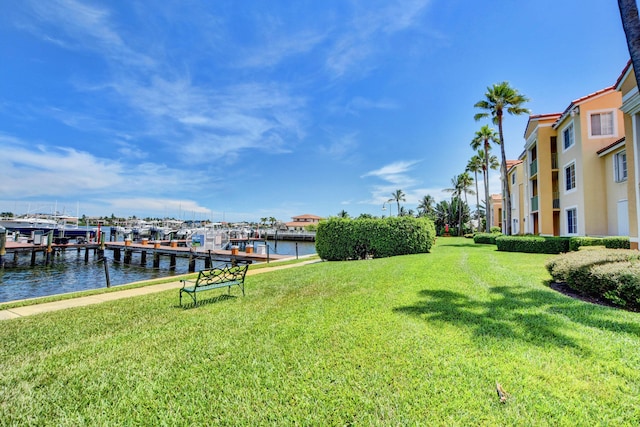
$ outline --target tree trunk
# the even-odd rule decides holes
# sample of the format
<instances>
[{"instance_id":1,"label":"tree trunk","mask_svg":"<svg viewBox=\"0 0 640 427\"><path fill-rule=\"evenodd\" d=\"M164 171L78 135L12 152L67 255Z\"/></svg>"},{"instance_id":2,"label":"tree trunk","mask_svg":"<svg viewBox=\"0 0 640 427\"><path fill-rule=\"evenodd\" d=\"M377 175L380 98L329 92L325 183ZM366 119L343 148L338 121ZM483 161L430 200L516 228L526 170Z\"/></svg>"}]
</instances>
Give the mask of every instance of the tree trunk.
<instances>
[{"instance_id":1,"label":"tree trunk","mask_svg":"<svg viewBox=\"0 0 640 427\"><path fill-rule=\"evenodd\" d=\"M618 0L619 9L630 55L634 70L636 80L640 85L640 22L636 0Z\"/></svg>"},{"instance_id":2,"label":"tree trunk","mask_svg":"<svg viewBox=\"0 0 640 427\"><path fill-rule=\"evenodd\" d=\"M511 203L507 178L507 171L506 154L504 146L504 142L502 120L502 111L498 111L498 121L500 144L501 148L502 164L501 170L502 178L502 189L504 200L504 210L503 214L504 220L502 232L507 235L511 235Z\"/></svg>"},{"instance_id":3,"label":"tree trunk","mask_svg":"<svg viewBox=\"0 0 640 427\"><path fill-rule=\"evenodd\" d=\"M479 210L479 192L477 175L477 166L474 172L475 177L476 195L477 202L476 207L476 219L478 222L478 229L480 229ZM472 233L473 231L473 226L472 228Z\"/></svg>"},{"instance_id":4,"label":"tree trunk","mask_svg":"<svg viewBox=\"0 0 640 427\"><path fill-rule=\"evenodd\" d=\"M488 139L485 139L484 147L485 157L484 181L485 191L485 215L486 217L485 232L489 232L491 228L492 224L492 212L489 203L490 194L489 193L489 180L488 176L489 172L489 150L490 148Z\"/></svg>"}]
</instances>

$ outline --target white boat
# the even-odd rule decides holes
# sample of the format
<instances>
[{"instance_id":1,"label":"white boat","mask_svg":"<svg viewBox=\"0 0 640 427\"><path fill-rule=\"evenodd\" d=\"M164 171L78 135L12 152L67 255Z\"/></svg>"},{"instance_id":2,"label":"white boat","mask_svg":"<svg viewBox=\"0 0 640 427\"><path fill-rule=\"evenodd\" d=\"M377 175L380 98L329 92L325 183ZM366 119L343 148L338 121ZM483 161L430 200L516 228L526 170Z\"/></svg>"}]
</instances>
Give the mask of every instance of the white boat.
<instances>
[{"instance_id":1,"label":"white boat","mask_svg":"<svg viewBox=\"0 0 640 427\"><path fill-rule=\"evenodd\" d=\"M22 217L20 218L0 218L0 225L8 230L15 231L25 234L29 234L33 231L54 231L58 229L58 222L54 219L35 217Z\"/></svg>"}]
</instances>

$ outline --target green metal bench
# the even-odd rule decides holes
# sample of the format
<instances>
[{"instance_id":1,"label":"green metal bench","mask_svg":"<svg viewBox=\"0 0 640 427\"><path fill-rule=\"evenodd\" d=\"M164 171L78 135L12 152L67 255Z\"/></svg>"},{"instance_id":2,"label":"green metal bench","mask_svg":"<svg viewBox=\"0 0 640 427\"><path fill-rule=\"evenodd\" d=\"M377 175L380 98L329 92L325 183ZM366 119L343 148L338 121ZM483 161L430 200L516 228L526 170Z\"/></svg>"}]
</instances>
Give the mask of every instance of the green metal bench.
<instances>
[{"instance_id":1,"label":"green metal bench","mask_svg":"<svg viewBox=\"0 0 640 427\"><path fill-rule=\"evenodd\" d=\"M220 268L214 268L200 271L196 280L181 280L183 286L180 290L179 294L180 298L180 306L182 306L182 297L183 293L187 293L193 300L194 306L197 305L197 293L203 291L226 287L228 287L228 295L232 286L237 285L241 290L244 297L245 292L244 289L244 281L249 265L247 264L230 265Z\"/></svg>"}]
</instances>

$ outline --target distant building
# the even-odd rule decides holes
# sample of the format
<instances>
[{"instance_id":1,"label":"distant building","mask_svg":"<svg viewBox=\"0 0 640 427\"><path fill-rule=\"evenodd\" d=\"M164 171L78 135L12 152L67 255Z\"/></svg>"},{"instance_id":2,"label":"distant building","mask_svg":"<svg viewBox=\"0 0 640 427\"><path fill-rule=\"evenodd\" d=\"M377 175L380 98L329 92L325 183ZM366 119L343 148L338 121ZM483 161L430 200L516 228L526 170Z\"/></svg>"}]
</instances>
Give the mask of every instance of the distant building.
<instances>
[{"instance_id":1,"label":"distant building","mask_svg":"<svg viewBox=\"0 0 640 427\"><path fill-rule=\"evenodd\" d=\"M304 214L296 217L292 217L293 221L285 223L288 231L305 231L305 227L312 225L317 225L323 218L315 215L309 214Z\"/></svg>"},{"instance_id":2,"label":"distant building","mask_svg":"<svg viewBox=\"0 0 640 427\"><path fill-rule=\"evenodd\" d=\"M497 227L502 228L502 220L503 212L502 208L503 200L502 196L499 194L490 194L490 201L491 217L492 223L488 225L489 231L493 227Z\"/></svg>"}]
</instances>

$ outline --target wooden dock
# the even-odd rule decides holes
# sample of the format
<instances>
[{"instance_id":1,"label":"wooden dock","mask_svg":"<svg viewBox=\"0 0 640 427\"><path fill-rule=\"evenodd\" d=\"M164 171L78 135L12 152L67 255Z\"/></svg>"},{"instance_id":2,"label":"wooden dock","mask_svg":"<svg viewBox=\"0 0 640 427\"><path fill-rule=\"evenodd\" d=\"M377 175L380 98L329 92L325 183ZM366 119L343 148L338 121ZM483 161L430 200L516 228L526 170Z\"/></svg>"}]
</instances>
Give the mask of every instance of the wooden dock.
<instances>
[{"instance_id":1,"label":"wooden dock","mask_svg":"<svg viewBox=\"0 0 640 427\"><path fill-rule=\"evenodd\" d=\"M153 268L159 268L161 257L170 257L169 269L176 269L176 258L189 258L189 272L196 271L196 264L199 259L204 263L204 268L210 268L212 261L225 262L230 262L234 260L248 262L266 262L288 258L289 256L273 254L264 254L235 250L215 250L199 251L186 247L185 241L174 241L135 242L128 241L123 242L87 243L48 244L40 245L7 241L0 248L0 268L4 268L11 258L14 264L18 263L16 258L21 254L30 254L31 258L30 265L35 266L39 264L48 265L54 262L56 255L68 250L84 251L84 258L87 263L91 254L102 260L105 251L112 251L112 260L126 264L132 264L132 253L140 253L140 260L138 265L146 266L148 257L152 259Z\"/></svg>"}]
</instances>

